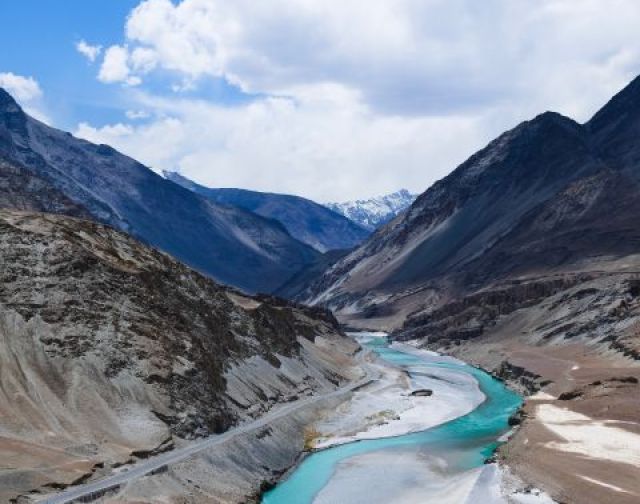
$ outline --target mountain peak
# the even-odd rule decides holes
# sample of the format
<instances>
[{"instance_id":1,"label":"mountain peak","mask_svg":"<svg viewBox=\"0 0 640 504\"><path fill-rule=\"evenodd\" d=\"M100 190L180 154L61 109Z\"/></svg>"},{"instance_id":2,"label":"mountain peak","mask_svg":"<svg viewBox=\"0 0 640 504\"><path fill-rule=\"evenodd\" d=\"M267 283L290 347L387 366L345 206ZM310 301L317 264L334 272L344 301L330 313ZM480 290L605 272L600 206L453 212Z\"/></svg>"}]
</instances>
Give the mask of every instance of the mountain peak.
<instances>
[{"instance_id":1,"label":"mountain peak","mask_svg":"<svg viewBox=\"0 0 640 504\"><path fill-rule=\"evenodd\" d=\"M617 165L634 167L640 159L640 149L638 149L636 140L640 129L640 76L638 76L612 98L605 106L600 109L586 125L593 136L602 154L616 160Z\"/></svg>"},{"instance_id":2,"label":"mountain peak","mask_svg":"<svg viewBox=\"0 0 640 504\"><path fill-rule=\"evenodd\" d=\"M603 128L611 121L618 117L640 112L640 76L638 76L608 101L591 119L587 124L593 131L597 131Z\"/></svg>"},{"instance_id":3,"label":"mountain peak","mask_svg":"<svg viewBox=\"0 0 640 504\"><path fill-rule=\"evenodd\" d=\"M412 194L406 189L400 189L398 191L385 195L363 200L350 201L337 203L326 203L325 206L334 211L343 215L364 228L373 231L384 224L388 222L413 203L417 195Z\"/></svg>"}]
</instances>

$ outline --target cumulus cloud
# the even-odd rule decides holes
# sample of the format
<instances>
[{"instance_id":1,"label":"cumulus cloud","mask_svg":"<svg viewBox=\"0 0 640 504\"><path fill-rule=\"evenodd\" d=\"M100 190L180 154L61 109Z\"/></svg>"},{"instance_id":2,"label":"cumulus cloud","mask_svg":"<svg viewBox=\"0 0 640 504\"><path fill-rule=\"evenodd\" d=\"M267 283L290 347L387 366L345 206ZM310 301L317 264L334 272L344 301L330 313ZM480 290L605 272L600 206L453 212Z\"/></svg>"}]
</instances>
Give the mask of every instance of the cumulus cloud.
<instances>
[{"instance_id":1,"label":"cumulus cloud","mask_svg":"<svg viewBox=\"0 0 640 504\"><path fill-rule=\"evenodd\" d=\"M117 136L107 126L84 132L107 140L159 168L178 169L204 183L270 190L286 190L325 199L359 196L405 187L422 190L488 140L520 121L550 108L584 121L640 70L640 46L636 43L640 4L634 0L544 0L533 3L526 0L397 0L389 3L360 0L273 0L267 3L250 0L143 0L125 20L125 39L106 50L99 75L100 80L136 86L156 73L173 80L167 91L181 92L198 90L221 78L254 98L250 104L237 105L185 100L184 95L168 92L164 98L138 92L138 107L154 111L154 119Z\"/></svg>"},{"instance_id":2,"label":"cumulus cloud","mask_svg":"<svg viewBox=\"0 0 640 504\"><path fill-rule=\"evenodd\" d=\"M32 77L26 77L15 74L11 72L0 73L0 87L2 87L10 93L17 100L23 102L28 102L41 97L42 93L41 89L37 81Z\"/></svg>"},{"instance_id":3,"label":"cumulus cloud","mask_svg":"<svg viewBox=\"0 0 640 504\"><path fill-rule=\"evenodd\" d=\"M207 185L221 187L243 187L257 190L303 194L321 201L329 201L338 196L347 198L383 193L410 180L414 188L425 190L429 176L444 176L452 163L461 162L469 149L480 147L486 139L474 119L452 116L402 118L372 114L351 90L324 85L298 99L271 97L240 106L227 107L199 100L159 98L140 94L139 101L161 117L139 125L114 124L99 128L84 124L74 133L93 142L110 144L157 170L176 170Z\"/></svg>"},{"instance_id":4,"label":"cumulus cloud","mask_svg":"<svg viewBox=\"0 0 640 504\"><path fill-rule=\"evenodd\" d=\"M155 52L158 66L194 78L205 76L223 77L250 92L285 94L290 88L325 81L336 82L359 90L368 105L382 112L406 115L466 111L521 99L525 90L537 98L537 90L558 87L546 85L546 79L558 75L565 83L567 92L559 91L563 98L581 88L585 79L596 78L591 84L597 94L610 91L610 80L616 80L618 84L640 69L640 48L632 42L640 15L640 4L632 0L614 0L606 6L597 0L542 0L534 5L524 0L488 0L479 4L474 0L403 0L384 2L328 0L323 2L276 0L268 3L245 0L184 0L175 4L169 0L146 0L133 10L126 23L127 40ZM590 112L594 104L576 98L564 108L582 114ZM564 105L560 99L551 105Z\"/></svg>"},{"instance_id":5,"label":"cumulus cloud","mask_svg":"<svg viewBox=\"0 0 640 504\"><path fill-rule=\"evenodd\" d=\"M132 74L132 69L130 66L131 57L127 46L112 45L105 51L105 55L97 78L104 83L113 83L120 82L130 86L134 86L138 85L142 82L140 77Z\"/></svg>"},{"instance_id":6,"label":"cumulus cloud","mask_svg":"<svg viewBox=\"0 0 640 504\"><path fill-rule=\"evenodd\" d=\"M92 45L88 43L84 40L80 40L75 46L77 51L84 56L91 62L93 63L100 54L103 48L99 45Z\"/></svg>"},{"instance_id":7,"label":"cumulus cloud","mask_svg":"<svg viewBox=\"0 0 640 504\"><path fill-rule=\"evenodd\" d=\"M15 74L11 72L2 72L0 75L0 86L12 95L29 114L45 123L49 124L50 120L42 105L42 100L43 93L39 84L33 77L27 77Z\"/></svg>"}]
</instances>

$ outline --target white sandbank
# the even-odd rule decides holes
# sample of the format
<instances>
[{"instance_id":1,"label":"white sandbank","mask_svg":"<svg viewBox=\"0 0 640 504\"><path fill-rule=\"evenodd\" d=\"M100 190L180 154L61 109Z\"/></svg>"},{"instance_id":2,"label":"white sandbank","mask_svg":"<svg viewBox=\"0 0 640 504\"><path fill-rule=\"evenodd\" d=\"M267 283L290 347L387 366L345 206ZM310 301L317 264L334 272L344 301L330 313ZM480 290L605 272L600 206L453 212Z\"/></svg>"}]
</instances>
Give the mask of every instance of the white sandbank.
<instances>
[{"instance_id":1,"label":"white sandbank","mask_svg":"<svg viewBox=\"0 0 640 504\"><path fill-rule=\"evenodd\" d=\"M546 428L564 440L545 443L547 447L557 450L569 452L593 458L640 466L640 435L614 426L608 425L606 421L600 421L570 410L558 407L551 404L539 404L536 409L536 416Z\"/></svg>"},{"instance_id":2,"label":"white sandbank","mask_svg":"<svg viewBox=\"0 0 640 504\"><path fill-rule=\"evenodd\" d=\"M314 504L334 504L340 502L348 502L352 504L409 504L432 502L442 504L554 504L553 500L543 492L536 489L521 490L522 484L507 471L494 464L490 464L461 473L449 470L446 461L416 452L410 452L394 455L392 465L384 453L374 452L349 459L339 464L334 475L330 481L314 499Z\"/></svg>"},{"instance_id":3,"label":"white sandbank","mask_svg":"<svg viewBox=\"0 0 640 504\"><path fill-rule=\"evenodd\" d=\"M390 437L424 430L441 424L467 414L484 401L485 397L481 391L477 382L472 376L465 373L447 369L418 366L410 369L411 379L406 373L378 360L373 364L380 372L381 376L379 380L358 391L350 401L344 403L327 418L316 423L314 427L318 434L314 444L314 448L323 448L356 440ZM411 391L429 389L434 393L427 397L422 396L414 397L410 396ZM451 358L437 355L429 352L428 356L431 361L451 361Z\"/></svg>"}]
</instances>

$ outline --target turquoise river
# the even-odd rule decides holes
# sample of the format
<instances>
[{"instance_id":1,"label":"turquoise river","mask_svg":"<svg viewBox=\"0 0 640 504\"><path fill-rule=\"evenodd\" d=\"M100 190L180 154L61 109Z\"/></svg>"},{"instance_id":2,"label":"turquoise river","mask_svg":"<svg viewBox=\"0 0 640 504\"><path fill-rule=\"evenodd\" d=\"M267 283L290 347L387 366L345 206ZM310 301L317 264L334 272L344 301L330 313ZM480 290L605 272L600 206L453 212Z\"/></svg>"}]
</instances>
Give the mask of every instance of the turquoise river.
<instances>
[{"instance_id":1,"label":"turquoise river","mask_svg":"<svg viewBox=\"0 0 640 504\"><path fill-rule=\"evenodd\" d=\"M418 449L447 461L447 466L460 473L481 466L500 444L499 440L509 429L508 418L521 405L521 398L487 373L458 361L432 362L417 355L390 348L385 337L371 337L362 340L363 344L375 352L384 360L411 373L425 372L436 367L447 368L454 371L467 373L475 378L486 398L476 409L466 415L424 431L393 437L352 442L315 452L304 459L287 478L263 496L262 504L305 504L313 502L315 497L332 478L338 464L358 455L371 454L387 456L392 465L394 455L405 451Z\"/></svg>"}]
</instances>

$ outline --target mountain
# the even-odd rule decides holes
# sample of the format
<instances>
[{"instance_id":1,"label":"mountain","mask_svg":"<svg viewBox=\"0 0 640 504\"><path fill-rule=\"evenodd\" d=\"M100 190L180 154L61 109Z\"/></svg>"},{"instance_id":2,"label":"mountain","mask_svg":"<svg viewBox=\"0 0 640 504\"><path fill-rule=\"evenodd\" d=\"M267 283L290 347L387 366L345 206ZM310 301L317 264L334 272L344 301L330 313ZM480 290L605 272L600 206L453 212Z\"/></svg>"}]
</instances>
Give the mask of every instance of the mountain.
<instances>
[{"instance_id":1,"label":"mountain","mask_svg":"<svg viewBox=\"0 0 640 504\"><path fill-rule=\"evenodd\" d=\"M556 113L546 112L504 133L418 197L408 210L385 226L305 288L299 299L331 307L343 324L375 330L390 330L394 340L410 341L413 346L451 354L491 372L531 398L511 421L521 427L495 456L530 485L547 491L557 502L630 504L639 490L636 462L613 455L623 446L640 446L637 430L640 407L640 218L640 77L629 84L584 125ZM585 485L585 481L607 482L607 488L599 484ZM627 439L615 448L617 436ZM604 425L621 428L600 430Z\"/></svg>"},{"instance_id":2,"label":"mountain","mask_svg":"<svg viewBox=\"0 0 640 504\"><path fill-rule=\"evenodd\" d=\"M425 289L437 294L467 291L503 279L565 268L583 261L600 262L609 257L621 257L635 252L640 236L640 225L635 217L640 209L639 171L634 138L627 130L635 132L637 117L631 118L626 105L624 115L611 110L629 94L633 94L638 85L636 80L587 124L582 125L558 114L547 112L503 134L421 195L403 215L376 233L361 246L336 264L319 280L307 290L306 300L326 303L339 310L353 310L355 302L361 314L382 309L398 315L396 322L402 322L403 315L423 305Z\"/></svg>"},{"instance_id":3,"label":"mountain","mask_svg":"<svg viewBox=\"0 0 640 504\"><path fill-rule=\"evenodd\" d=\"M314 282L323 275L325 271L339 260L346 256L351 250L331 250L321 255L313 262L303 268L277 289L274 292L275 295L280 296L286 299L296 299L301 293L305 291L306 287Z\"/></svg>"},{"instance_id":4,"label":"mountain","mask_svg":"<svg viewBox=\"0 0 640 504\"><path fill-rule=\"evenodd\" d=\"M174 172L163 172L166 178L218 204L240 207L267 218L275 220L282 224L294 238L322 252L331 250L353 248L364 240L370 233L344 216L310 200L298 196L268 193L230 188L215 189L202 186Z\"/></svg>"},{"instance_id":5,"label":"mountain","mask_svg":"<svg viewBox=\"0 0 640 504\"><path fill-rule=\"evenodd\" d=\"M356 377L357 368L351 357L358 345L342 335L333 316L322 309L304 307L269 297L251 297L220 285L158 251L141 244L128 235L96 223L60 215L0 210L0 412L0 460L11 461L0 473L0 501L21 503L27 493L52 491L93 476L108 474L116 467L259 417L275 406L318 393L328 392ZM260 464L251 465L251 457L228 456L225 463L257 489L262 480L274 478L269 464L292 466L302 446L302 427L286 419L280 420L284 435L275 428L245 441L261 452ZM203 501L227 501L228 495L204 494ZM289 443L277 440L288 435ZM259 441L266 436L267 447Z\"/></svg>"},{"instance_id":6,"label":"mountain","mask_svg":"<svg viewBox=\"0 0 640 504\"><path fill-rule=\"evenodd\" d=\"M412 194L405 189L387 195L364 200L359 200L340 203L326 203L326 207L348 218L369 231L373 231L390 221L407 208L416 199L417 195Z\"/></svg>"},{"instance_id":7,"label":"mountain","mask_svg":"<svg viewBox=\"0 0 640 504\"><path fill-rule=\"evenodd\" d=\"M317 251L292 237L281 224L243 209L216 204L163 178L141 164L105 145L96 145L50 127L26 115L9 94L0 89L0 179L4 185L0 203L12 208L42 210L88 217L127 232L147 243L164 251L217 280L252 292L273 290L303 267L317 259Z\"/></svg>"}]
</instances>

